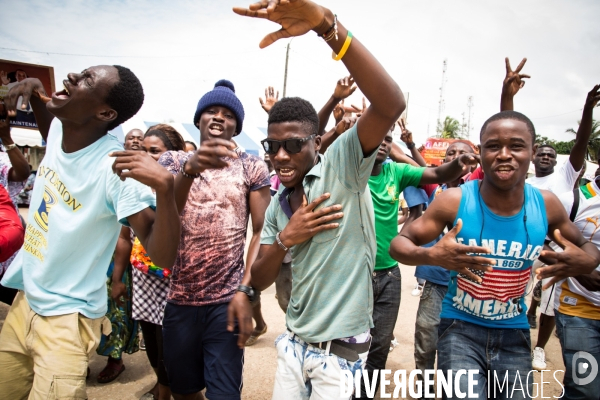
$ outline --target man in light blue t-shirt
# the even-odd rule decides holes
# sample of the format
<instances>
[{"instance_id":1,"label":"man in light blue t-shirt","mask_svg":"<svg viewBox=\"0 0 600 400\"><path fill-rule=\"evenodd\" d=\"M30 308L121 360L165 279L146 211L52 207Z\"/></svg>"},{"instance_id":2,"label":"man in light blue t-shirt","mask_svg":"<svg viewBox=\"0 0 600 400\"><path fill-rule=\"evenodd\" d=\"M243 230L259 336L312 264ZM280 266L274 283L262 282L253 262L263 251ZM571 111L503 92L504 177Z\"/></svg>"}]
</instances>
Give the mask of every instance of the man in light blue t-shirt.
<instances>
[{"instance_id":1,"label":"man in light blue t-shirt","mask_svg":"<svg viewBox=\"0 0 600 400\"><path fill-rule=\"evenodd\" d=\"M12 88L5 100L10 117L15 115L16 101L22 95L24 104L31 102L40 132L47 143L46 155L39 167L33 191L24 246L2 279L2 285L20 290L9 312L0 335L0 399L32 398L86 398L85 381L89 357L99 343L102 330L107 335L111 329L104 316L106 312L106 271L119 234L119 223L131 226L156 264L170 266L175 260L180 234L180 222L173 192L173 177L144 152L124 151L120 143L107 132L133 116L141 107L144 97L141 83L129 69L119 66L95 66L78 73L70 73L63 82L64 89L55 93L46 105L42 99L48 99L39 79L27 79Z\"/></svg>"}]
</instances>

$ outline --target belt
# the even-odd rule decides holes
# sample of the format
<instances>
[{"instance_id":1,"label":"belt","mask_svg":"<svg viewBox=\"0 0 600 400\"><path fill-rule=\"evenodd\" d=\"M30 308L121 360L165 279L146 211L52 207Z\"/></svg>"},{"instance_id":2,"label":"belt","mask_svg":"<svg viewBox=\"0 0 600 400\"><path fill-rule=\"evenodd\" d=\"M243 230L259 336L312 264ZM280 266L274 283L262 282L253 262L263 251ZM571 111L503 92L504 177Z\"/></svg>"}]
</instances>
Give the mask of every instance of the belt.
<instances>
[{"instance_id":1,"label":"belt","mask_svg":"<svg viewBox=\"0 0 600 400\"><path fill-rule=\"evenodd\" d=\"M330 343L329 349L329 353L333 354L337 356L345 359L351 362L355 362L359 360L359 354L361 354L369 351L371 339L364 343L348 343L338 339L329 342L309 343L312 346L316 347L320 349L327 350L328 343Z\"/></svg>"}]
</instances>

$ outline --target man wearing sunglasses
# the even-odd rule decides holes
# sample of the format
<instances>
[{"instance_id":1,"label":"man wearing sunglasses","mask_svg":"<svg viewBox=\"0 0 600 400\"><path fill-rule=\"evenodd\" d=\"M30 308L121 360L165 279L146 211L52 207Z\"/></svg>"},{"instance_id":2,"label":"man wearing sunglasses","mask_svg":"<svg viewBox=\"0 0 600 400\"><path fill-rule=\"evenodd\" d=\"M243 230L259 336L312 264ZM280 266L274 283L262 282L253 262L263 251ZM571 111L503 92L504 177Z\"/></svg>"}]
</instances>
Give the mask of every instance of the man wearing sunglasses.
<instances>
[{"instance_id":1,"label":"man wearing sunglasses","mask_svg":"<svg viewBox=\"0 0 600 400\"><path fill-rule=\"evenodd\" d=\"M291 248L293 277L292 292L286 316L287 332L277 339L278 361L273 398L340 398L340 382L346 370L359 376L364 368L371 339L373 293L371 281L376 255L376 244L371 195L367 186L380 144L405 107L405 100L397 84L364 46L348 32L331 11L309 1L299 0L292 3L269 3L268 10L257 10L257 3L250 9L233 9L239 14L267 18L282 25L281 30L266 37L261 44L263 48L281 37L298 36L312 30L318 33L341 58L355 82L371 103L356 125L331 145L325 155L320 155L321 140L317 113L308 101L298 98L285 98L274 104L269 113L267 139L262 143L283 185L267 209L258 258L252 266L252 286L263 291L275 281L286 252Z\"/></svg>"}]
</instances>

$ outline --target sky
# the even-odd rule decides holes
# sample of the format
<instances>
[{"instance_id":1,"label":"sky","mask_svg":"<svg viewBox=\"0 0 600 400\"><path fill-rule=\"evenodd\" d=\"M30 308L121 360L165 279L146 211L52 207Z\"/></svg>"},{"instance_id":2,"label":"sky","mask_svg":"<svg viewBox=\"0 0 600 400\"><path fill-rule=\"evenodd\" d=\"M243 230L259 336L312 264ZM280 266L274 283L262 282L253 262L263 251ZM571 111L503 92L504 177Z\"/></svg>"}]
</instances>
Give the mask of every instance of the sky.
<instances>
[{"instance_id":1,"label":"sky","mask_svg":"<svg viewBox=\"0 0 600 400\"><path fill-rule=\"evenodd\" d=\"M570 140L574 137L564 130L576 127L588 91L600 81L600 2L596 0L536 0L526 1L452 0L381 0L377 1L325 0L321 4L336 13L339 19L377 58L400 86L408 100L408 126L418 143L436 134L443 63L447 59L442 120L448 115L461 121L469 119L468 98L473 97L470 138L477 144L481 125L488 117L499 111L500 92L505 72L504 57L509 57L514 69L523 57L529 58L522 72L533 76L515 98L515 109L532 118L538 134L557 140ZM267 118L258 101L266 86L274 86L282 96L287 39L260 50L258 44L264 35L280 28L276 23L235 15L231 7L250 5L248 0L171 0L167 2L134 0L74 1L49 1L12 1L0 25L0 59L53 66L58 91L68 72L78 72L92 65L117 64L130 68L142 82L146 97L138 116L147 121L191 123L198 100L222 78L232 81L246 112L245 126L267 127ZM314 32L291 40L286 95L304 97L319 110L333 92L337 80L348 74L344 64L332 60L330 48ZM346 103L360 104L362 95L358 89ZM595 119L600 118L600 108L596 108Z\"/></svg>"}]
</instances>

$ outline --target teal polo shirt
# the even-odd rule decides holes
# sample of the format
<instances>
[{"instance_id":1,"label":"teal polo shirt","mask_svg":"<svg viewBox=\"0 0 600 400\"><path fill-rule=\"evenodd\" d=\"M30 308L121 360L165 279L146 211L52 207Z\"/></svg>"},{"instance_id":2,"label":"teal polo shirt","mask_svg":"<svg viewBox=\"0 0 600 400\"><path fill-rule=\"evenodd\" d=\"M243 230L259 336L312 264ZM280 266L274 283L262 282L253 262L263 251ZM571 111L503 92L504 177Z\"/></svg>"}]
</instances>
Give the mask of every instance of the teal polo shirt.
<instances>
[{"instance_id":1,"label":"teal polo shirt","mask_svg":"<svg viewBox=\"0 0 600 400\"><path fill-rule=\"evenodd\" d=\"M287 328L307 342L321 342L360 334L372 327L372 309L373 297L371 280L376 254L376 244L373 207L368 182L375 161L377 150L365 158L360 144L356 125L331 144L325 155L319 155L319 162L308 172L303 181L304 190L309 203L326 192L332 195L318 207L341 204L344 215L339 221L339 228L322 232L305 242L291 247L293 279L291 297L286 316ZM287 225L291 211L287 197L290 191L282 186L273 198L266 212L264 226L261 237L261 244L272 245L276 240L274 236Z\"/></svg>"}]
</instances>

